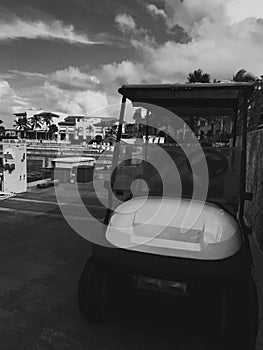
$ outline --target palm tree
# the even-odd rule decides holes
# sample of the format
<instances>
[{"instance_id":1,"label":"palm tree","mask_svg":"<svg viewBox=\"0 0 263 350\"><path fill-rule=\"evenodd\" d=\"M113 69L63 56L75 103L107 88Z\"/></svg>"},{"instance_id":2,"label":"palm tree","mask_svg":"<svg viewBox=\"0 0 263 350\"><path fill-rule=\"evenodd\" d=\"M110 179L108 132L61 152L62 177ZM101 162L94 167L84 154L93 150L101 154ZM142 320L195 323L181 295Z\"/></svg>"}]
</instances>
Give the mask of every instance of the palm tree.
<instances>
[{"instance_id":1,"label":"palm tree","mask_svg":"<svg viewBox=\"0 0 263 350\"><path fill-rule=\"evenodd\" d=\"M252 128L253 125L255 125L259 124L258 120L260 115L259 110L261 108L261 104L259 103L261 96L262 95L261 90L255 90L252 95L250 101L250 106L248 120L249 128ZM237 82L252 82L256 83L257 79L252 73L248 72L244 69L241 69L233 76L232 81Z\"/></svg>"},{"instance_id":2,"label":"palm tree","mask_svg":"<svg viewBox=\"0 0 263 350\"><path fill-rule=\"evenodd\" d=\"M58 131L58 127L54 124L50 124L49 127L48 134L50 139L53 139L53 135L56 134L54 133Z\"/></svg>"},{"instance_id":3,"label":"palm tree","mask_svg":"<svg viewBox=\"0 0 263 350\"><path fill-rule=\"evenodd\" d=\"M14 127L16 127L16 128L20 133L20 137L23 138L24 138L24 133L25 131L30 129L30 125L28 121L26 116L22 116L24 117L18 119L18 120L15 121L15 123Z\"/></svg>"},{"instance_id":4,"label":"palm tree","mask_svg":"<svg viewBox=\"0 0 263 350\"><path fill-rule=\"evenodd\" d=\"M47 126L51 125L53 121L53 118L59 118L59 115L56 114L51 112L43 112L38 114L42 119L42 120L46 125Z\"/></svg>"},{"instance_id":5,"label":"palm tree","mask_svg":"<svg viewBox=\"0 0 263 350\"><path fill-rule=\"evenodd\" d=\"M232 80L235 82L256 82L257 79L253 74L248 72L244 69L240 69L233 77Z\"/></svg>"},{"instance_id":6,"label":"palm tree","mask_svg":"<svg viewBox=\"0 0 263 350\"><path fill-rule=\"evenodd\" d=\"M89 125L85 128L88 130L88 136L92 136L91 135L93 129L91 125Z\"/></svg>"},{"instance_id":7,"label":"palm tree","mask_svg":"<svg viewBox=\"0 0 263 350\"><path fill-rule=\"evenodd\" d=\"M210 74L206 73L203 73L202 69L198 69L191 73L190 72L187 78L189 83L198 83L196 82L205 83L210 83Z\"/></svg>"},{"instance_id":8,"label":"palm tree","mask_svg":"<svg viewBox=\"0 0 263 350\"><path fill-rule=\"evenodd\" d=\"M47 128L49 128L53 122L53 118L59 118L59 116L58 115L51 112L42 112L38 114L36 114L40 117L41 117L42 122L46 125ZM47 134L50 135L49 130Z\"/></svg>"},{"instance_id":9,"label":"palm tree","mask_svg":"<svg viewBox=\"0 0 263 350\"><path fill-rule=\"evenodd\" d=\"M52 125L51 124L53 121L53 117L51 113L44 113L41 115L43 123L45 123L46 126Z\"/></svg>"},{"instance_id":10,"label":"palm tree","mask_svg":"<svg viewBox=\"0 0 263 350\"><path fill-rule=\"evenodd\" d=\"M36 114L37 115L33 115L33 117L31 119L31 124L32 128L35 132L35 137L37 140L37 133L36 129L39 128L41 128L42 124L41 122L42 120L40 116Z\"/></svg>"},{"instance_id":11,"label":"palm tree","mask_svg":"<svg viewBox=\"0 0 263 350\"><path fill-rule=\"evenodd\" d=\"M3 122L4 121L0 120L0 136L1 138L5 136L5 128L6 127L2 126L1 125Z\"/></svg>"}]
</instances>

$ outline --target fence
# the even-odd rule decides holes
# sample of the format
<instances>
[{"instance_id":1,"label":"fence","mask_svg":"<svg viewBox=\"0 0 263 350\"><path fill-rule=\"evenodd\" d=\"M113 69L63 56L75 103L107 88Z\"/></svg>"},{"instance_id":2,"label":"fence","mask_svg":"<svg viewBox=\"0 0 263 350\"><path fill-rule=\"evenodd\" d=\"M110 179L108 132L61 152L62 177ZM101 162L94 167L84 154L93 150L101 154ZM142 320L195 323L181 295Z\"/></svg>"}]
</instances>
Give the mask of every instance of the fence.
<instances>
[{"instance_id":1,"label":"fence","mask_svg":"<svg viewBox=\"0 0 263 350\"><path fill-rule=\"evenodd\" d=\"M251 132L248 135L247 162L247 190L253 193L253 199L251 202L247 202L246 205L245 214L249 224L253 226L254 233L262 251L263 251L263 129L259 129Z\"/></svg>"}]
</instances>

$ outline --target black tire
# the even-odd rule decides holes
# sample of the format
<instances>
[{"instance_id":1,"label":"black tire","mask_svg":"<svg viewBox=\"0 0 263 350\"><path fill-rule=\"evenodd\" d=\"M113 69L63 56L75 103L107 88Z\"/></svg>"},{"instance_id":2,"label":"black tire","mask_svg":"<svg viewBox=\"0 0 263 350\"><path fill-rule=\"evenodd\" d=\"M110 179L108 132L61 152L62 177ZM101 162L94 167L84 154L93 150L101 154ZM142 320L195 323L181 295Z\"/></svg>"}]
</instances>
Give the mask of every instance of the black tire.
<instances>
[{"instance_id":1,"label":"black tire","mask_svg":"<svg viewBox=\"0 0 263 350\"><path fill-rule=\"evenodd\" d=\"M239 283L235 285L228 286L223 289L222 296L222 304L220 321L220 330L223 349L254 350L258 331L258 297L256 284L253 277L251 275L248 280Z\"/></svg>"},{"instance_id":2,"label":"black tire","mask_svg":"<svg viewBox=\"0 0 263 350\"><path fill-rule=\"evenodd\" d=\"M114 283L114 279L110 276L110 272L106 270L95 262L91 256L88 260L84 268L80 277L78 289L78 299L79 309L82 315L91 321L95 321L99 322L104 321L108 321L113 314L115 304Z\"/></svg>"}]
</instances>

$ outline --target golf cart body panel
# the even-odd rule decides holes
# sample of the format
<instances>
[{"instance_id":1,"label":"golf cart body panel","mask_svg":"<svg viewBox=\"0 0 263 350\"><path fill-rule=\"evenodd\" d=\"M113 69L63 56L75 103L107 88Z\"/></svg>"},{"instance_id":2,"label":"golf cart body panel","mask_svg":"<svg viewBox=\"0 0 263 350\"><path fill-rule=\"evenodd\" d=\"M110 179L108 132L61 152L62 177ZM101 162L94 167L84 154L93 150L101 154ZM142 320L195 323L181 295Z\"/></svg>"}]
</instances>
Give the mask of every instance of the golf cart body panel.
<instances>
[{"instance_id":1,"label":"golf cart body panel","mask_svg":"<svg viewBox=\"0 0 263 350\"><path fill-rule=\"evenodd\" d=\"M196 259L181 257L148 253L133 250L114 247L112 248L94 244L92 247L92 255L99 265L105 266L112 274L116 273L125 276L134 274L144 276L189 282L208 283L221 285L224 283L234 283L239 280L246 279L251 270L251 260L249 251L246 245L243 244L237 253L227 258L214 260L210 260Z\"/></svg>"},{"instance_id":2,"label":"golf cart body panel","mask_svg":"<svg viewBox=\"0 0 263 350\"><path fill-rule=\"evenodd\" d=\"M106 238L110 243L119 248L124 248L147 253L170 256L175 256L186 258L209 260L223 259L237 253L241 246L242 242L239 226L234 217L223 210L214 205L197 201L193 201L190 207L188 199L166 198L157 198L137 197L121 204L116 210L111 219L106 232ZM197 212L197 220L193 223L191 219ZM152 218L152 213L155 213Z\"/></svg>"}]
</instances>

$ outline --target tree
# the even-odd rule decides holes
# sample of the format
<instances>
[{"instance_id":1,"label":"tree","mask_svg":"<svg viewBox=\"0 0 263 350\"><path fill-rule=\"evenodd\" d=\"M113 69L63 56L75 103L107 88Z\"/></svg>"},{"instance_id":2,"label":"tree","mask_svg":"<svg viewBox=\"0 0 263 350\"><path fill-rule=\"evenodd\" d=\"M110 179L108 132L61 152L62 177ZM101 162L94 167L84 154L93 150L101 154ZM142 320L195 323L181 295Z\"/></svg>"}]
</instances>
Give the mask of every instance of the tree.
<instances>
[{"instance_id":1,"label":"tree","mask_svg":"<svg viewBox=\"0 0 263 350\"><path fill-rule=\"evenodd\" d=\"M48 134L50 139L53 139L53 137L55 133L56 132L58 131L58 127L54 124L53 124L49 125L49 127Z\"/></svg>"},{"instance_id":2,"label":"tree","mask_svg":"<svg viewBox=\"0 0 263 350\"><path fill-rule=\"evenodd\" d=\"M42 123L41 122L42 120L40 116L36 114L37 115L33 115L33 117L31 119L31 124L32 128L35 132L35 137L37 140L37 133L36 129L39 128L41 128Z\"/></svg>"},{"instance_id":3,"label":"tree","mask_svg":"<svg viewBox=\"0 0 263 350\"><path fill-rule=\"evenodd\" d=\"M42 122L45 123L46 126L50 126L53 121L53 117L51 113L44 113L40 116L42 117Z\"/></svg>"},{"instance_id":4,"label":"tree","mask_svg":"<svg viewBox=\"0 0 263 350\"><path fill-rule=\"evenodd\" d=\"M191 73L190 72L187 78L189 83L198 83L196 82L205 83L210 83L210 74L206 73L203 73L202 69L198 69Z\"/></svg>"},{"instance_id":5,"label":"tree","mask_svg":"<svg viewBox=\"0 0 263 350\"><path fill-rule=\"evenodd\" d=\"M30 129L30 125L28 121L26 116L22 116L24 117L18 119L18 120L15 121L15 123L14 127L16 127L16 128L20 133L20 137L23 138L24 138L24 133L25 131Z\"/></svg>"},{"instance_id":6,"label":"tree","mask_svg":"<svg viewBox=\"0 0 263 350\"><path fill-rule=\"evenodd\" d=\"M232 80L235 82L255 82L257 79L253 74L248 72L245 69L241 69L234 75Z\"/></svg>"},{"instance_id":7,"label":"tree","mask_svg":"<svg viewBox=\"0 0 263 350\"><path fill-rule=\"evenodd\" d=\"M56 114L51 112L44 112L37 114L42 120L46 125L47 126L51 125L53 121L53 118L59 118L59 115Z\"/></svg>"},{"instance_id":8,"label":"tree","mask_svg":"<svg viewBox=\"0 0 263 350\"><path fill-rule=\"evenodd\" d=\"M0 136L1 138L5 136L5 128L6 127L2 126L1 125L3 122L4 121L0 120Z\"/></svg>"},{"instance_id":9,"label":"tree","mask_svg":"<svg viewBox=\"0 0 263 350\"><path fill-rule=\"evenodd\" d=\"M36 115L40 117L42 122L46 125L46 126L48 130L50 126L51 126L53 122L53 118L59 118L59 116L58 115L51 112L42 112ZM48 132L47 130L46 135L50 135L49 130Z\"/></svg>"}]
</instances>

